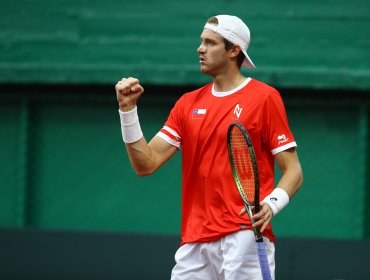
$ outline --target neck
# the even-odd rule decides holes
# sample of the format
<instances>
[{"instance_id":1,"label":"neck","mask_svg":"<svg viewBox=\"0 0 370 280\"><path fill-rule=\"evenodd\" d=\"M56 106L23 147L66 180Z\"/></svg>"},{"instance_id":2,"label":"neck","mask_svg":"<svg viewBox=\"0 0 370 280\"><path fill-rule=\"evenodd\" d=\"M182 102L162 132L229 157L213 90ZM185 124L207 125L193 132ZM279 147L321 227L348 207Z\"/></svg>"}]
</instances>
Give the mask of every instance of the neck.
<instances>
[{"instance_id":1,"label":"neck","mask_svg":"<svg viewBox=\"0 0 370 280\"><path fill-rule=\"evenodd\" d=\"M216 91L223 92L229 91L235 88L244 82L246 79L242 74L239 69L233 69L235 70L231 70L224 72L226 73L221 73L213 77L214 87Z\"/></svg>"}]
</instances>

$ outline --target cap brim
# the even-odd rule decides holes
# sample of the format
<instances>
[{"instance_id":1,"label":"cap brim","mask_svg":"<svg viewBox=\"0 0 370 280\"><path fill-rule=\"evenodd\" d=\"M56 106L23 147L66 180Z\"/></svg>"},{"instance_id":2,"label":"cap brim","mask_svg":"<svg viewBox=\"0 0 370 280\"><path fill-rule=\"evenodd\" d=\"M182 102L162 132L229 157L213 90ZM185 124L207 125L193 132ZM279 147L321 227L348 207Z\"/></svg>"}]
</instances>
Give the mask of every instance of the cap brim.
<instances>
[{"instance_id":1,"label":"cap brim","mask_svg":"<svg viewBox=\"0 0 370 280\"><path fill-rule=\"evenodd\" d=\"M242 51L245 56L245 58L241 66L247 68L256 68L254 64L246 52L247 51L242 50Z\"/></svg>"}]
</instances>

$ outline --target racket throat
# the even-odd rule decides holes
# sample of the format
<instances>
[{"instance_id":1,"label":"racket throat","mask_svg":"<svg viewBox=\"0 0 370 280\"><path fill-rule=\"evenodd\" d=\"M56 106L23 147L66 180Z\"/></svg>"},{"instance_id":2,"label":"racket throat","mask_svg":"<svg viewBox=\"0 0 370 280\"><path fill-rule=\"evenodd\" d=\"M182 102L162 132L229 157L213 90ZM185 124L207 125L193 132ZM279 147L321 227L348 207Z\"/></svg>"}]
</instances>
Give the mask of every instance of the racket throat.
<instances>
[{"instance_id":1,"label":"racket throat","mask_svg":"<svg viewBox=\"0 0 370 280\"><path fill-rule=\"evenodd\" d=\"M254 220L252 218L254 214L254 211L255 207L246 203L244 203L245 210L246 210L252 224L254 223Z\"/></svg>"},{"instance_id":2,"label":"racket throat","mask_svg":"<svg viewBox=\"0 0 370 280\"><path fill-rule=\"evenodd\" d=\"M254 234L256 242L263 242L262 233L261 235L260 228L258 227L253 227L254 222L253 218L252 218L254 214L254 210L256 209L253 205L249 205L245 203L244 204L245 208L247 212L251 222L252 229L254 232Z\"/></svg>"}]
</instances>

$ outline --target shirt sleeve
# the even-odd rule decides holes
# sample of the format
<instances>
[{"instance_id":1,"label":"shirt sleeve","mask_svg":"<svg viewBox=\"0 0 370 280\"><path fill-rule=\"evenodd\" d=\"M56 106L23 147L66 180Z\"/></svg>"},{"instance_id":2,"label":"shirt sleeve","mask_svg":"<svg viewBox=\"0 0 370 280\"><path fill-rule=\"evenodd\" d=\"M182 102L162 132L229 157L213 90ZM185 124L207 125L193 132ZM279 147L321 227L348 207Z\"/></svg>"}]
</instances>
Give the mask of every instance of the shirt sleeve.
<instances>
[{"instance_id":1,"label":"shirt sleeve","mask_svg":"<svg viewBox=\"0 0 370 280\"><path fill-rule=\"evenodd\" d=\"M172 109L167 120L162 128L157 134L157 136L158 136L170 144L178 148L179 149L181 149L181 144L183 132L183 110L182 106L183 102L183 98L180 98Z\"/></svg>"},{"instance_id":2,"label":"shirt sleeve","mask_svg":"<svg viewBox=\"0 0 370 280\"><path fill-rule=\"evenodd\" d=\"M265 101L263 115L263 121L262 123L263 127L262 132L263 140L273 155L286 150L293 147L296 147L297 145L294 138L289 126L285 108L284 104L279 92L277 90L273 90L267 97Z\"/></svg>"}]
</instances>

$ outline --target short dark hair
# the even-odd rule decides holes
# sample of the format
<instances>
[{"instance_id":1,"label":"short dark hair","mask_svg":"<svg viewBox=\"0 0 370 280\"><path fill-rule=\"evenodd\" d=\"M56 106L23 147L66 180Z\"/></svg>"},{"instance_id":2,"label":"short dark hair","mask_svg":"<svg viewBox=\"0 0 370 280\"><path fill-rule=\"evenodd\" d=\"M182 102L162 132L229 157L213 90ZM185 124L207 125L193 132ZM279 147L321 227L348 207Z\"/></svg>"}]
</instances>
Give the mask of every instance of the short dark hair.
<instances>
[{"instance_id":1,"label":"short dark hair","mask_svg":"<svg viewBox=\"0 0 370 280\"><path fill-rule=\"evenodd\" d=\"M237 57L237 65L240 69L245 57L244 52L240 51ZM228 51L234 47L236 45L234 44L228 40L224 38L223 38L225 46L225 50ZM212 17L207 20L207 23L218 25L218 21L217 17Z\"/></svg>"}]
</instances>

